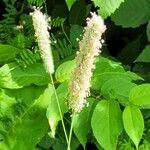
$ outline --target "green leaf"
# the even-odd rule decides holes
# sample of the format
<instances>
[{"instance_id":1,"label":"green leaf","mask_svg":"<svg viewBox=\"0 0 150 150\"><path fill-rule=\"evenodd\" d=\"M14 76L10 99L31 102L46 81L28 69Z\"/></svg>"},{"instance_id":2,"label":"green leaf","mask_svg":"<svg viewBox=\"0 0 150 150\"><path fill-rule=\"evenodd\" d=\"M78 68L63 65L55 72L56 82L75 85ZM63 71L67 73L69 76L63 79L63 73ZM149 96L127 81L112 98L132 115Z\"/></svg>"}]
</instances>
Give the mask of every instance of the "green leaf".
<instances>
[{"instance_id":1,"label":"green leaf","mask_svg":"<svg viewBox=\"0 0 150 150\"><path fill-rule=\"evenodd\" d=\"M93 102L94 104L95 99L91 98L88 99L89 106L84 108L83 111L82 110L79 114L75 114L73 122L74 122L73 126L73 130L75 134L80 142L84 147L85 148L87 140L87 136L90 131L91 127L90 125L92 112L93 106Z\"/></svg>"},{"instance_id":2,"label":"green leaf","mask_svg":"<svg viewBox=\"0 0 150 150\"><path fill-rule=\"evenodd\" d=\"M117 57L117 59L121 61L123 64L127 65L131 65L136 58L138 57L139 53L139 52L141 49L141 40L143 37L141 36L139 36L133 40L126 45L121 51Z\"/></svg>"},{"instance_id":3,"label":"green leaf","mask_svg":"<svg viewBox=\"0 0 150 150\"><path fill-rule=\"evenodd\" d=\"M120 8L117 10L116 11L112 16L113 17L111 17L113 21L114 21L116 25L120 25L124 27L132 27L134 28L140 26L142 24L146 23L150 18L150 3L146 0L125 0L125 2L121 4Z\"/></svg>"},{"instance_id":4,"label":"green leaf","mask_svg":"<svg viewBox=\"0 0 150 150\"><path fill-rule=\"evenodd\" d=\"M6 64L0 68L0 87L4 88L15 89L21 88L25 86L30 86L28 85L34 84L40 86L48 84L50 81L48 75L45 70L42 64L38 63L36 63L32 65L26 69L24 70L15 63L8 63L10 64Z\"/></svg>"},{"instance_id":5,"label":"green leaf","mask_svg":"<svg viewBox=\"0 0 150 150\"><path fill-rule=\"evenodd\" d=\"M101 57L102 56L98 57L97 56L95 63L96 67L93 73L93 76L96 76L101 73L108 72L125 72L124 68L121 66L121 63L116 62L107 58Z\"/></svg>"},{"instance_id":6,"label":"green leaf","mask_svg":"<svg viewBox=\"0 0 150 150\"><path fill-rule=\"evenodd\" d=\"M126 72L123 67L122 67L120 63L115 62L108 59L107 58L99 57L99 59L97 59L96 66L96 68L93 73L92 82L91 81L92 85L92 89L100 91L103 84L109 80L109 79L114 78L123 78L123 79L128 81L137 80L142 80L142 78L136 74L132 72L128 71Z\"/></svg>"},{"instance_id":7,"label":"green leaf","mask_svg":"<svg viewBox=\"0 0 150 150\"><path fill-rule=\"evenodd\" d=\"M52 136L55 137L56 128L58 124L58 123L61 119L60 114L57 103L57 99L56 98L54 93L49 101L49 104L46 115L47 115L48 121L52 132ZM68 84L69 83L65 82L63 83L58 87L56 91L58 96L58 99L59 101L62 114L62 117L68 110L67 102L68 88Z\"/></svg>"},{"instance_id":8,"label":"green leaf","mask_svg":"<svg viewBox=\"0 0 150 150\"><path fill-rule=\"evenodd\" d=\"M144 84L140 85L136 87L133 88L130 93L129 97L129 101L134 104L141 107L146 108L150 108L150 84Z\"/></svg>"},{"instance_id":9,"label":"green leaf","mask_svg":"<svg viewBox=\"0 0 150 150\"><path fill-rule=\"evenodd\" d=\"M147 31L146 29L148 41L150 41L150 20L147 25Z\"/></svg>"},{"instance_id":10,"label":"green leaf","mask_svg":"<svg viewBox=\"0 0 150 150\"><path fill-rule=\"evenodd\" d=\"M16 54L19 53L20 50L19 49L14 47L10 45L8 45L0 44L0 64L8 63L9 62L15 59Z\"/></svg>"},{"instance_id":11,"label":"green leaf","mask_svg":"<svg viewBox=\"0 0 150 150\"><path fill-rule=\"evenodd\" d=\"M122 129L122 124L121 111L119 107L119 105L116 101L108 100L110 101L102 100L97 105L93 113L92 119L91 123L93 132L95 137L100 145L105 149L107 150L111 150L115 149L117 143L117 139L123 128Z\"/></svg>"},{"instance_id":12,"label":"green leaf","mask_svg":"<svg viewBox=\"0 0 150 150\"><path fill-rule=\"evenodd\" d=\"M132 106L127 106L124 111L123 114L123 119L124 127L126 132L132 140L134 143L137 149L138 149L138 147L140 140L141 140L144 129L144 122L143 117L140 110L136 107Z\"/></svg>"},{"instance_id":13,"label":"green leaf","mask_svg":"<svg viewBox=\"0 0 150 150\"><path fill-rule=\"evenodd\" d=\"M70 10L71 7L75 1L76 0L65 0L69 10Z\"/></svg>"},{"instance_id":14,"label":"green leaf","mask_svg":"<svg viewBox=\"0 0 150 150\"><path fill-rule=\"evenodd\" d=\"M46 109L49 103L49 100L53 92L51 85L50 84L48 88L42 87L36 87L34 86L20 89L14 90L1 89L0 94L1 99L0 106L0 137L1 135L0 149L7 150L18 150L35 149L36 144L37 144L42 137L47 133L48 127L48 123L45 113L46 115Z\"/></svg>"},{"instance_id":15,"label":"green leaf","mask_svg":"<svg viewBox=\"0 0 150 150\"><path fill-rule=\"evenodd\" d=\"M127 80L123 78L117 77L119 78L112 78L105 82L102 87L101 90L101 94L106 98L113 99L117 99L120 103L125 104L129 103L128 102L129 96L129 92L130 92L132 88L136 86L136 84L132 83L133 82Z\"/></svg>"},{"instance_id":16,"label":"green leaf","mask_svg":"<svg viewBox=\"0 0 150 150\"><path fill-rule=\"evenodd\" d=\"M57 69L55 73L55 77L58 82L64 82L64 81L69 79L71 74L71 73L75 67L75 61L73 60L71 61L67 61L61 64Z\"/></svg>"},{"instance_id":17,"label":"green leaf","mask_svg":"<svg viewBox=\"0 0 150 150\"><path fill-rule=\"evenodd\" d=\"M86 4L84 0L79 0L78 2L77 0L71 8L69 15L69 22L71 25L76 24L81 25L85 22L86 18Z\"/></svg>"},{"instance_id":18,"label":"green leaf","mask_svg":"<svg viewBox=\"0 0 150 150\"><path fill-rule=\"evenodd\" d=\"M139 62L150 63L150 45L147 45L146 47L142 52L137 58L135 61L135 62Z\"/></svg>"},{"instance_id":19,"label":"green leaf","mask_svg":"<svg viewBox=\"0 0 150 150\"><path fill-rule=\"evenodd\" d=\"M81 36L80 36L83 30L83 27L78 25L71 25L70 34L70 40L72 44L74 47L78 47L79 42L78 41L77 39L80 39Z\"/></svg>"},{"instance_id":20,"label":"green leaf","mask_svg":"<svg viewBox=\"0 0 150 150\"><path fill-rule=\"evenodd\" d=\"M120 4L125 1L123 0L91 0L94 2L95 6L96 6L100 7L99 14L104 18L108 17L109 16L118 8L119 8Z\"/></svg>"}]
</instances>

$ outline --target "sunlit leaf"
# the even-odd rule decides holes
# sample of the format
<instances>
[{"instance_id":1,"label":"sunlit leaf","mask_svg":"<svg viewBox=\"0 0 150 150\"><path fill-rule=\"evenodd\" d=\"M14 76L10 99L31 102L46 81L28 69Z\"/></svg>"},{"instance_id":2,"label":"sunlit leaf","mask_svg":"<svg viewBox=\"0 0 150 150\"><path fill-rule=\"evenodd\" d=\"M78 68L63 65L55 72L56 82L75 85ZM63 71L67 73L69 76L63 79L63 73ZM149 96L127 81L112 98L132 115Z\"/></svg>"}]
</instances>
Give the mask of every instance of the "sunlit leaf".
<instances>
[{"instance_id":1,"label":"sunlit leaf","mask_svg":"<svg viewBox=\"0 0 150 150\"><path fill-rule=\"evenodd\" d=\"M150 63L150 45L148 45L148 47L147 45L145 49L143 49L143 50L140 55L139 55L135 61L135 62L139 62Z\"/></svg>"},{"instance_id":2,"label":"sunlit leaf","mask_svg":"<svg viewBox=\"0 0 150 150\"><path fill-rule=\"evenodd\" d=\"M119 105L116 101L108 100L110 101L102 100L97 105L93 113L92 120L91 122L92 128L94 135L98 142L104 149L109 150L115 149L117 143L117 139L121 132L123 128L122 129L122 124L121 111L119 107Z\"/></svg>"},{"instance_id":3,"label":"sunlit leaf","mask_svg":"<svg viewBox=\"0 0 150 150\"><path fill-rule=\"evenodd\" d=\"M150 84L142 84L138 86L133 88L131 91L129 95L129 101L135 105L136 105L143 108L150 108Z\"/></svg>"},{"instance_id":4,"label":"sunlit leaf","mask_svg":"<svg viewBox=\"0 0 150 150\"><path fill-rule=\"evenodd\" d=\"M44 85L48 84L50 81L49 77L45 70L43 65L39 63L36 63L27 68L28 69L23 70L20 66L15 63L9 63L11 64L6 64L0 68L0 87L4 88L15 89L21 88L25 86L29 86L33 84L41 86Z\"/></svg>"},{"instance_id":5,"label":"sunlit leaf","mask_svg":"<svg viewBox=\"0 0 150 150\"><path fill-rule=\"evenodd\" d=\"M107 98L112 99L117 99L120 103L125 104L127 104L129 100L129 94L132 88L136 86L136 84L123 78L119 78L119 77L117 78L115 77L110 79L104 83L101 89L101 94Z\"/></svg>"},{"instance_id":6,"label":"sunlit leaf","mask_svg":"<svg viewBox=\"0 0 150 150\"><path fill-rule=\"evenodd\" d=\"M124 111L123 114L123 122L125 130L136 146L138 148L139 143L142 137L142 136L144 129L144 120L140 110L136 107L132 106L127 106Z\"/></svg>"},{"instance_id":7,"label":"sunlit leaf","mask_svg":"<svg viewBox=\"0 0 150 150\"><path fill-rule=\"evenodd\" d=\"M55 73L55 77L57 81L61 82L65 82L64 81L69 79L71 74L71 73L75 67L75 61L73 60L71 61L67 61L60 65L57 69Z\"/></svg>"},{"instance_id":8,"label":"sunlit leaf","mask_svg":"<svg viewBox=\"0 0 150 150\"><path fill-rule=\"evenodd\" d=\"M70 10L71 7L75 1L76 0L65 0L69 10Z\"/></svg>"},{"instance_id":9,"label":"sunlit leaf","mask_svg":"<svg viewBox=\"0 0 150 150\"><path fill-rule=\"evenodd\" d=\"M61 119L61 118L58 106L56 97L55 92L50 99L49 102L49 104L46 115L47 115L48 121L52 132L52 136L55 137L56 128L58 124L58 123ZM60 107L61 109L62 116L68 111L67 100L68 90L68 86L67 82L62 83L56 90L58 98Z\"/></svg>"},{"instance_id":10,"label":"sunlit leaf","mask_svg":"<svg viewBox=\"0 0 150 150\"><path fill-rule=\"evenodd\" d=\"M149 6L150 8L150 2L149 4L148 0L138 0L138 3L137 0L125 0L125 2L121 4L120 8L117 10L116 11L112 16L113 17L111 17L113 21L114 21L116 25L120 25L124 27L135 27L133 28L140 26L142 24L146 23L150 18L150 11Z\"/></svg>"},{"instance_id":11,"label":"sunlit leaf","mask_svg":"<svg viewBox=\"0 0 150 150\"><path fill-rule=\"evenodd\" d=\"M34 86L21 89L13 90L1 90L0 94L1 98L0 107L0 137L1 135L0 149L7 150L17 150L34 149L36 145L39 141L46 133L48 129L48 123L45 113L46 115L46 110L48 106L50 98L53 92L51 85L49 85L49 88L43 87L36 87Z\"/></svg>"},{"instance_id":12,"label":"sunlit leaf","mask_svg":"<svg viewBox=\"0 0 150 150\"><path fill-rule=\"evenodd\" d=\"M100 7L99 14L103 17L105 18L109 16L113 13L114 13L114 12L118 7L119 9L120 4L125 1L123 0L91 0L94 2L95 6L99 6Z\"/></svg>"}]
</instances>

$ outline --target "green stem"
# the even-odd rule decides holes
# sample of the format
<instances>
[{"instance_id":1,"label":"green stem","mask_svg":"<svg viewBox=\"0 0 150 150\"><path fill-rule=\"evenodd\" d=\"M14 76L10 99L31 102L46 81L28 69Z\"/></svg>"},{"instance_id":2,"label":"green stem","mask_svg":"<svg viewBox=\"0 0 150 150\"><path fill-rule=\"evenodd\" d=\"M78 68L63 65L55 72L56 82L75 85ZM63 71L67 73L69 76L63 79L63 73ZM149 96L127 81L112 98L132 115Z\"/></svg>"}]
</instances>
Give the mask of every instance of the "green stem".
<instances>
[{"instance_id":1,"label":"green stem","mask_svg":"<svg viewBox=\"0 0 150 150\"><path fill-rule=\"evenodd\" d=\"M73 129L74 119L75 113L73 113L72 116L71 126L70 129L69 138L67 150L71 150L71 146L70 148L71 144L71 140Z\"/></svg>"},{"instance_id":2,"label":"green stem","mask_svg":"<svg viewBox=\"0 0 150 150\"><path fill-rule=\"evenodd\" d=\"M52 88L53 86L54 93L56 100L58 106L59 112L61 119L62 124L65 136L67 144L68 144L69 141L68 138L65 126L63 119L63 117L60 105L57 93L55 87L52 75L50 73L50 77L52 84Z\"/></svg>"},{"instance_id":3,"label":"green stem","mask_svg":"<svg viewBox=\"0 0 150 150\"><path fill-rule=\"evenodd\" d=\"M137 148L136 146L136 150L139 150L138 146Z\"/></svg>"},{"instance_id":4,"label":"green stem","mask_svg":"<svg viewBox=\"0 0 150 150\"><path fill-rule=\"evenodd\" d=\"M63 24L62 26L61 24L62 31L69 43L72 44L64 30Z\"/></svg>"},{"instance_id":5,"label":"green stem","mask_svg":"<svg viewBox=\"0 0 150 150\"><path fill-rule=\"evenodd\" d=\"M45 13L48 14L47 11L46 0L44 3Z\"/></svg>"}]
</instances>

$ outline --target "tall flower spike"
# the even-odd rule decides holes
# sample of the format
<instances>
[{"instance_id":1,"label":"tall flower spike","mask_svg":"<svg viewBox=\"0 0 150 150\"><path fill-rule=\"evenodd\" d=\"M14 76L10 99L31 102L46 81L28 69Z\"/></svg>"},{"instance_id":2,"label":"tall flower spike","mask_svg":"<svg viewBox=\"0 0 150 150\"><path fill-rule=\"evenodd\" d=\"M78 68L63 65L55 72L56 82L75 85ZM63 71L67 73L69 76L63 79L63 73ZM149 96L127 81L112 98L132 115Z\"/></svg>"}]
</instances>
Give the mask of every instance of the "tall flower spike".
<instances>
[{"instance_id":1,"label":"tall flower spike","mask_svg":"<svg viewBox=\"0 0 150 150\"><path fill-rule=\"evenodd\" d=\"M90 93L90 82L92 75L92 71L94 68L95 67L94 62L95 56L96 56L100 53L100 49L102 46L102 42L101 38L106 29L103 19L99 16L98 17L95 13L91 13L92 18L87 18L87 26L85 29L85 31L82 39L79 43L79 51L75 59L76 63L76 67L72 73L69 84L69 106L72 110L73 112L77 112L79 113L87 103L86 98Z\"/></svg>"},{"instance_id":2,"label":"tall flower spike","mask_svg":"<svg viewBox=\"0 0 150 150\"><path fill-rule=\"evenodd\" d=\"M39 8L34 8L35 10L30 15L32 16L33 24L34 27L36 40L38 44L40 50L41 56L42 58L47 72L51 74L54 73L54 67L52 54L50 44L50 38L49 33L47 29L48 29L48 25L46 17L40 10Z\"/></svg>"}]
</instances>

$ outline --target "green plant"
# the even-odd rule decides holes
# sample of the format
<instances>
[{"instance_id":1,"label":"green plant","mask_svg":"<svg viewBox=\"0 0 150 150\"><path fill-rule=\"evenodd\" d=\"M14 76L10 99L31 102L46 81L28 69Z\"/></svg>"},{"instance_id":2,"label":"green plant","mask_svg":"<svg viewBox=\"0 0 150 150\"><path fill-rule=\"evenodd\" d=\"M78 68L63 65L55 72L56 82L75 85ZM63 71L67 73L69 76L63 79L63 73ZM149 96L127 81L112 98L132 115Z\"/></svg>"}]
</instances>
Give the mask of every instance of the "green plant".
<instances>
[{"instance_id":1,"label":"green plant","mask_svg":"<svg viewBox=\"0 0 150 150\"><path fill-rule=\"evenodd\" d=\"M150 57L150 48L149 44L150 40L150 12L149 8L150 4L149 0L113 0L67 0L63 1L59 0L53 0L49 1L41 0L26 0L22 1L10 0L3 0L5 11L0 19L0 150L25 150L29 149L44 150L66 150L67 148L73 150L91 149L90 145L101 150L150 150ZM103 36L105 43L103 43L101 56L97 56L94 63L95 67L90 84L90 94L87 100L88 106L83 108L78 114L72 115L69 105L69 93L70 81L72 81L72 72L76 66L75 61L76 54L80 47L79 41L82 41L86 24L86 19L90 14L91 11L95 11L104 18L107 29ZM41 10L52 18L47 22L51 28L47 28L49 32L51 44L46 45L51 45L55 69L52 75L53 70L45 70L40 53L41 49L34 36L35 33L30 12L25 12L29 5L34 5L38 7L44 6Z\"/></svg>"}]
</instances>

